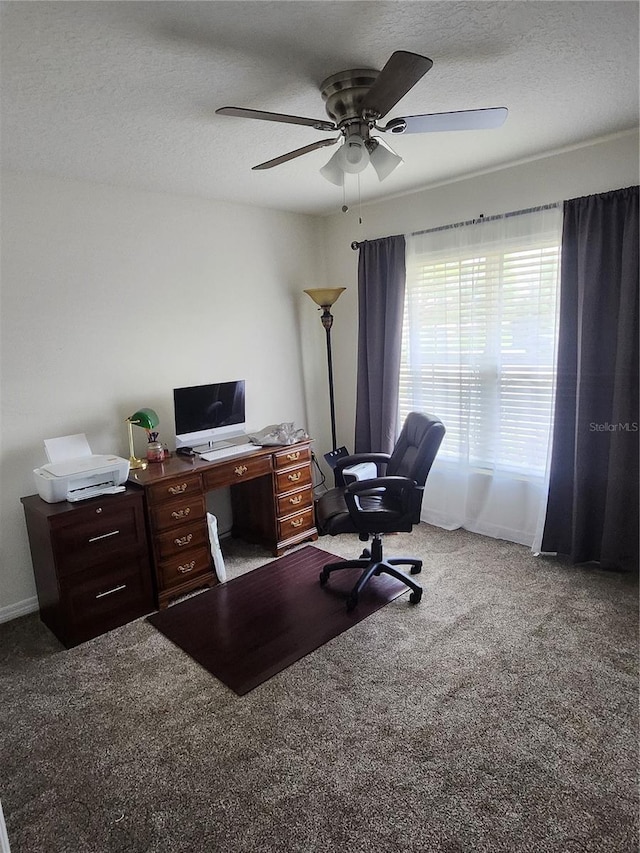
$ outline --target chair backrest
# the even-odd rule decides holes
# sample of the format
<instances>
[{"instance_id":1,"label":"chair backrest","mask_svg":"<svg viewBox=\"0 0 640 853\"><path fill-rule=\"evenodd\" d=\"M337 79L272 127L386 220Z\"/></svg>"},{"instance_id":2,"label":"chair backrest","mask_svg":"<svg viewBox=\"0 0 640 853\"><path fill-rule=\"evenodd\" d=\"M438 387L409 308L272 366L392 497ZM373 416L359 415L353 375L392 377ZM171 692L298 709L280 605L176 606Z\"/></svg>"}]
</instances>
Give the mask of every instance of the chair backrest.
<instances>
[{"instance_id":1,"label":"chair backrest","mask_svg":"<svg viewBox=\"0 0 640 853\"><path fill-rule=\"evenodd\" d=\"M390 476L404 476L415 480L420 490L416 495L415 510L419 519L422 497L422 488L425 484L426 480L446 431L444 425L440 419L427 413L411 412L407 416L386 469L386 474Z\"/></svg>"},{"instance_id":2,"label":"chair backrest","mask_svg":"<svg viewBox=\"0 0 640 853\"><path fill-rule=\"evenodd\" d=\"M366 489L366 481L352 484L351 488L365 486L356 496L341 488L331 489L320 497L316 506L316 520L322 532L332 535L356 532L365 540L371 534L394 532L408 532L419 522L425 482L445 433L445 427L438 417L413 411L407 416L393 452L380 476L403 476L413 481L418 485L403 492L403 498L399 498L397 490L381 488Z\"/></svg>"}]
</instances>

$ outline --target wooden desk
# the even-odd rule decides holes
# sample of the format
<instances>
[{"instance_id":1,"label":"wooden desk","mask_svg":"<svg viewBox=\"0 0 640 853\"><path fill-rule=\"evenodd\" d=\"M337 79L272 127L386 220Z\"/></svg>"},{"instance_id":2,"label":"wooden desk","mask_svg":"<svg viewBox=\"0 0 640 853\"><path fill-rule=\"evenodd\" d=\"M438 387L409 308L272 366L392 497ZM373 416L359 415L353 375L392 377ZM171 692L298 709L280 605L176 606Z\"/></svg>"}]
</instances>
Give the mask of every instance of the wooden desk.
<instances>
[{"instance_id":1,"label":"wooden desk","mask_svg":"<svg viewBox=\"0 0 640 853\"><path fill-rule=\"evenodd\" d=\"M275 557L301 541L318 539L314 518L310 440L289 446L256 448L254 452L213 462L176 456L161 463L149 463L147 469L130 471L129 483L143 488L159 608L165 608L171 599L202 586L216 584L210 548L206 515L205 493L220 488L230 486L233 515L232 535L269 548Z\"/></svg>"}]
</instances>

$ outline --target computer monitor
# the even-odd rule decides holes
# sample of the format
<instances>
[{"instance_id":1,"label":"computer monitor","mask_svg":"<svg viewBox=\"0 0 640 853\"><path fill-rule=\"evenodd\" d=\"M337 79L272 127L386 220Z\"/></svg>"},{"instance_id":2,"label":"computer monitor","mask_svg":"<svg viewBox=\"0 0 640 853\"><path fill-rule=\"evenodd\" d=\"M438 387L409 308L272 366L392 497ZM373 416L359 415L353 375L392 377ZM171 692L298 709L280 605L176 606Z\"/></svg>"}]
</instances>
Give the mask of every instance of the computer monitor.
<instances>
[{"instance_id":1,"label":"computer monitor","mask_svg":"<svg viewBox=\"0 0 640 853\"><path fill-rule=\"evenodd\" d=\"M226 443L232 443L234 438L245 437L245 380L236 380L196 386L177 388L173 390L176 437L176 448L189 446L195 449L218 446Z\"/></svg>"}]
</instances>

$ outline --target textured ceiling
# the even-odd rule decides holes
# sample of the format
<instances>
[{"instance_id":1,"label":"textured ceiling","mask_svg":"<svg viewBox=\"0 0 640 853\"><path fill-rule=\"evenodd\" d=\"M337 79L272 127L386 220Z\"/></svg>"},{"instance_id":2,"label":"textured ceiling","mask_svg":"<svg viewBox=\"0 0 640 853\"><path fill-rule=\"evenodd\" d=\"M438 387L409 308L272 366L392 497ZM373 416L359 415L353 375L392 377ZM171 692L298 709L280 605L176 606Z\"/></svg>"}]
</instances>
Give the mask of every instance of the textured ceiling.
<instances>
[{"instance_id":1,"label":"textured ceiling","mask_svg":"<svg viewBox=\"0 0 640 853\"><path fill-rule=\"evenodd\" d=\"M295 2L217 2L3 2L0 7L2 30L1 74L2 164L8 169L66 176L311 213L335 212L343 203L342 190L326 182L317 172L334 151L324 148L270 170L255 172L250 167L326 136L313 128L216 116L216 107L233 105L326 119L318 84L329 75L355 66L381 68L394 50L409 50L431 57L434 67L386 117L507 105L510 115L501 129L391 137L391 144L406 162L381 184L370 166L359 178L362 201L394 195L638 127L638 2L470 2ZM358 192L356 176L348 176L347 199L352 204Z\"/></svg>"}]
</instances>

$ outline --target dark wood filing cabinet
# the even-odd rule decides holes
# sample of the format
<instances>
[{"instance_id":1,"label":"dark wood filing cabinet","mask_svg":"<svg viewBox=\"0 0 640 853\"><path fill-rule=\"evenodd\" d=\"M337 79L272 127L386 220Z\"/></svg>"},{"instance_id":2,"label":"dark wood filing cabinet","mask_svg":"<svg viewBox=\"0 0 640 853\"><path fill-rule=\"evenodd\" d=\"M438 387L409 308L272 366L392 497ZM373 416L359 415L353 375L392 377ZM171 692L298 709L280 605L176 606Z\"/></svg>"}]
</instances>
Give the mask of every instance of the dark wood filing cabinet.
<instances>
[{"instance_id":1,"label":"dark wood filing cabinet","mask_svg":"<svg viewBox=\"0 0 640 853\"><path fill-rule=\"evenodd\" d=\"M148 554L143 495L139 490L128 488L124 493L96 498L76 503L62 502L51 504L34 495L22 498L29 539L40 610L41 619L66 647L74 646L155 610L152 577Z\"/></svg>"}]
</instances>

